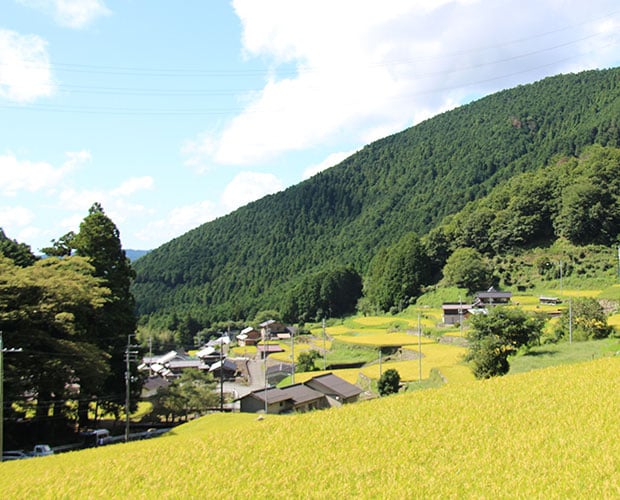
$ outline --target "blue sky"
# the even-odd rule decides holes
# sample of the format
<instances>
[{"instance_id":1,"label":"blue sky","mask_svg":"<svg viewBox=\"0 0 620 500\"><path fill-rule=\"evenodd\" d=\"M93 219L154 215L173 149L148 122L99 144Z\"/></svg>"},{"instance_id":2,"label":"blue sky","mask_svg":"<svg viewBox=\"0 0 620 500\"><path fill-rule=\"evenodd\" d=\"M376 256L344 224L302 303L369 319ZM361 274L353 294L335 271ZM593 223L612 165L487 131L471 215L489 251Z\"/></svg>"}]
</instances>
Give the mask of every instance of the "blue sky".
<instances>
[{"instance_id":1,"label":"blue sky","mask_svg":"<svg viewBox=\"0 0 620 500\"><path fill-rule=\"evenodd\" d=\"M285 189L338 162L371 141L399 131L436 114L493 92L560 73L620 65L620 7L616 0L444 0L336 1L312 0L182 0L0 0L0 226L10 238L29 244L36 251L71 230L76 231L92 204L99 201L120 230L124 248L150 249L265 195Z\"/></svg>"}]
</instances>

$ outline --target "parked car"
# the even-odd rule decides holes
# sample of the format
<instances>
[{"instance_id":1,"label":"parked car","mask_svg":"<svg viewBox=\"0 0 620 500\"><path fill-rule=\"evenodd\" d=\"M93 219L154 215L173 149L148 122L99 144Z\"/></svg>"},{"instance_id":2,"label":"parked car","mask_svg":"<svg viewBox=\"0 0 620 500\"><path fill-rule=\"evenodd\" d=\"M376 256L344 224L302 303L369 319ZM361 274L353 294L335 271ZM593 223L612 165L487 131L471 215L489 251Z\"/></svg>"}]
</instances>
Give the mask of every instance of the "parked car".
<instances>
[{"instance_id":1,"label":"parked car","mask_svg":"<svg viewBox=\"0 0 620 500\"><path fill-rule=\"evenodd\" d=\"M4 451L2 454L2 461L20 460L22 459L31 458L31 455L29 455L23 451L21 450L13 450L11 451Z\"/></svg>"},{"instance_id":2,"label":"parked car","mask_svg":"<svg viewBox=\"0 0 620 500\"><path fill-rule=\"evenodd\" d=\"M30 456L37 457L46 456L54 454L54 452L51 447L47 444L38 444L34 446L33 451Z\"/></svg>"}]
</instances>

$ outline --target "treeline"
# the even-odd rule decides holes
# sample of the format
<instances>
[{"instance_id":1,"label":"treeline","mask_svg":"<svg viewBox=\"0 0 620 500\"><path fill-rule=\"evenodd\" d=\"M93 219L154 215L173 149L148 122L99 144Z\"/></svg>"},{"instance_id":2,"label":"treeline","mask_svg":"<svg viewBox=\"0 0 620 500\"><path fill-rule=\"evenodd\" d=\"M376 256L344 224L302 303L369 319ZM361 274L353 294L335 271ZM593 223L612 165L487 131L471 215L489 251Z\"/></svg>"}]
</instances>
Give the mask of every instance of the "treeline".
<instances>
[{"instance_id":1,"label":"treeline","mask_svg":"<svg viewBox=\"0 0 620 500\"><path fill-rule=\"evenodd\" d=\"M278 194L268 196L191 231L151 252L135 263L137 276L133 289L141 322L167 323L172 314L189 315L205 327L216 321L250 319L263 309L282 309L290 293L304 281L335 268L350 268L363 277L371 273L370 263L377 254L410 233L424 236L448 217L459 212L470 202L481 199L519 173L534 172L558 156L577 157L589 144L620 145L620 69L559 76L499 93L438 116L405 131L372 143L340 164ZM551 208L544 203L539 207L530 202L531 192L495 214L495 205L502 200L487 201L487 212L452 220L461 244L492 253L547 237L570 234L571 209L555 207L553 228L539 222ZM434 277L454 247L454 242L442 243L441 238L452 233L448 223L430 235L429 257ZM564 194L580 200L581 188L573 187ZM548 192L546 178L539 196ZM527 178L524 187L536 191ZM515 219L511 216L519 210L522 215ZM484 243L490 229L491 241ZM460 236L463 230L471 242ZM479 209L470 205L468 212Z\"/></svg>"},{"instance_id":2,"label":"treeline","mask_svg":"<svg viewBox=\"0 0 620 500\"><path fill-rule=\"evenodd\" d=\"M430 231L426 239L428 251L435 265L440 267L444 265L448 255L459 247L469 247L489 256L505 254L518 249L544 244L561 237L575 245L599 244L608 246L617 243L620 230L620 149L591 146L578 158L560 158L544 168L517 176L495 189L489 196L469 204L459 213L447 218L442 224Z\"/></svg>"}]
</instances>

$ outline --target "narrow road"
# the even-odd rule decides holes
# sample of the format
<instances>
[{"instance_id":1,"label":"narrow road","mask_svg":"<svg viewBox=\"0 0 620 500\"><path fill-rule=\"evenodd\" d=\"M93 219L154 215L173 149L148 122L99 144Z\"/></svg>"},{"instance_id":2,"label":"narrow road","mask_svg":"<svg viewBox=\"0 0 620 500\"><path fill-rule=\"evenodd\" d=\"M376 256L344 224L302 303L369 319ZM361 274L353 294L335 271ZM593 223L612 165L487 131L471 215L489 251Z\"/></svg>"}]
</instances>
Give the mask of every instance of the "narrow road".
<instances>
[{"instance_id":1,"label":"narrow road","mask_svg":"<svg viewBox=\"0 0 620 500\"><path fill-rule=\"evenodd\" d=\"M264 365L263 361L250 358L247 363L249 374L250 382L248 385L232 382L224 381L224 392L234 392L238 395L235 397L242 397L251 392L258 389L264 388L265 381L264 374Z\"/></svg>"}]
</instances>

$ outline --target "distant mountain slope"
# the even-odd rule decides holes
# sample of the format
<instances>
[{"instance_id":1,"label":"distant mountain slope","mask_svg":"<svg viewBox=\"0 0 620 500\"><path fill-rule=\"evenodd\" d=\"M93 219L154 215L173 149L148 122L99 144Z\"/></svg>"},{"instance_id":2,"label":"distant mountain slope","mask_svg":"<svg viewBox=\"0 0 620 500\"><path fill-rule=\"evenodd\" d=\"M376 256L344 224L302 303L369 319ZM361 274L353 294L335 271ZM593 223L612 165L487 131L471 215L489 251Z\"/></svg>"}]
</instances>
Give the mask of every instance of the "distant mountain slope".
<instances>
[{"instance_id":1,"label":"distant mountain slope","mask_svg":"<svg viewBox=\"0 0 620 500\"><path fill-rule=\"evenodd\" d=\"M277 307L286 289L304 274L337 264L351 264L362 273L377 250L393 243L410 230L424 235L446 216L457 212L469 201L480 198L517 173L539 169L555 155L575 155L591 143L616 146L620 144L620 69L558 76L495 94L433 118L402 132L372 143L340 164L280 193L256 201L226 216L201 226L151 252L135 263L137 278L133 289L140 315L191 314L203 322L253 317L257 310Z\"/></svg>"},{"instance_id":2,"label":"distant mountain slope","mask_svg":"<svg viewBox=\"0 0 620 500\"><path fill-rule=\"evenodd\" d=\"M125 250L127 258L129 258L132 262L142 257L150 252L150 250L141 250L127 249Z\"/></svg>"}]
</instances>

